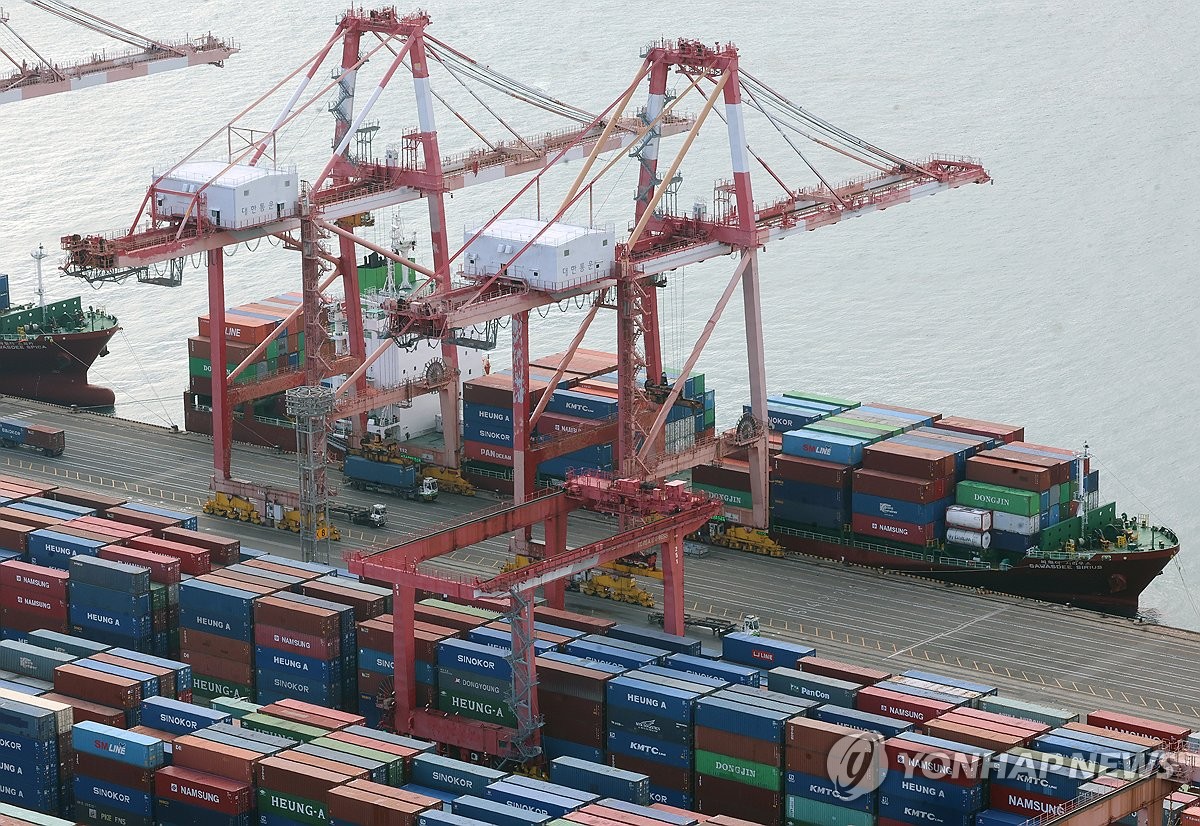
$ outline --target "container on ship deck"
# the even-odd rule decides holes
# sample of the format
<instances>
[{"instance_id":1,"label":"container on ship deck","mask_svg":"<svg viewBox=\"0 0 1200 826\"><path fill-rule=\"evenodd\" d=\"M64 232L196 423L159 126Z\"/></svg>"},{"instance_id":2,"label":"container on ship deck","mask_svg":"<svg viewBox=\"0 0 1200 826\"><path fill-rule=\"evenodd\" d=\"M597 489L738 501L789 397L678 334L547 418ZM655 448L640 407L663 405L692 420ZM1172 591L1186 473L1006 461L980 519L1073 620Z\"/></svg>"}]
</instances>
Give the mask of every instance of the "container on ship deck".
<instances>
[{"instance_id":1,"label":"container on ship deck","mask_svg":"<svg viewBox=\"0 0 1200 826\"><path fill-rule=\"evenodd\" d=\"M771 478L784 481L792 481L829 487L844 488L849 482L853 466L848 464L841 464L779 453L771 457Z\"/></svg>"},{"instance_id":2,"label":"container on ship deck","mask_svg":"<svg viewBox=\"0 0 1200 826\"><path fill-rule=\"evenodd\" d=\"M877 537L915 546L924 546L937 541L940 535L943 523L937 522L921 525L865 514L853 513L851 520L852 530L856 533Z\"/></svg>"},{"instance_id":3,"label":"container on ship deck","mask_svg":"<svg viewBox=\"0 0 1200 826\"><path fill-rule=\"evenodd\" d=\"M956 469L955 456L949 452L942 452L928 448L903 445L885 441L865 447L862 458L864 468L904 476L934 480L954 475Z\"/></svg>"},{"instance_id":4,"label":"container on ship deck","mask_svg":"<svg viewBox=\"0 0 1200 826\"><path fill-rule=\"evenodd\" d=\"M926 504L941 500L953 495L955 480L953 475L936 479L924 479L867 469L856 469L853 474L853 491L857 493L915 503Z\"/></svg>"},{"instance_id":5,"label":"container on ship deck","mask_svg":"<svg viewBox=\"0 0 1200 826\"><path fill-rule=\"evenodd\" d=\"M969 458L966 465L966 480L1030 491L1043 492L1049 490L1053 484L1051 470L1005 459L994 458L978 455Z\"/></svg>"},{"instance_id":6,"label":"container on ship deck","mask_svg":"<svg viewBox=\"0 0 1200 826\"><path fill-rule=\"evenodd\" d=\"M1000 440L1006 443L1024 440L1024 428L1015 426L957 417L944 417L933 424L934 428L964 432Z\"/></svg>"}]
</instances>

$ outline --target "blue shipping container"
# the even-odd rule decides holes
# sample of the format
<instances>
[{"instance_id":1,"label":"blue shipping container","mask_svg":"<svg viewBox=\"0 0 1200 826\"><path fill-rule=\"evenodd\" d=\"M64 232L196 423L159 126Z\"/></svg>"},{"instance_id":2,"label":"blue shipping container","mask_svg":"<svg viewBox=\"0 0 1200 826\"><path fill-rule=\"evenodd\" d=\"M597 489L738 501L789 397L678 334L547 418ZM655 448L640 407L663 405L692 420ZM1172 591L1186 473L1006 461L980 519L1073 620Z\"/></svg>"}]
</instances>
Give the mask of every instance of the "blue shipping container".
<instances>
[{"instance_id":1,"label":"blue shipping container","mask_svg":"<svg viewBox=\"0 0 1200 826\"><path fill-rule=\"evenodd\" d=\"M788 712L752 705L753 698L747 697L742 701L717 697L703 697L696 702L694 725L741 735L761 741L782 743L785 722L796 715Z\"/></svg>"},{"instance_id":2,"label":"blue shipping container","mask_svg":"<svg viewBox=\"0 0 1200 826\"><path fill-rule=\"evenodd\" d=\"M722 662L685 654L678 654L668 657L664 662L664 666L685 674L705 676L726 682L758 687L761 681L758 669L746 666Z\"/></svg>"},{"instance_id":3,"label":"blue shipping container","mask_svg":"<svg viewBox=\"0 0 1200 826\"><path fill-rule=\"evenodd\" d=\"M914 726L911 722L899 719L831 705L822 705L813 709L809 716L823 722L833 723L862 730L878 732L886 737L894 737L912 730Z\"/></svg>"},{"instance_id":4,"label":"blue shipping container","mask_svg":"<svg viewBox=\"0 0 1200 826\"><path fill-rule=\"evenodd\" d=\"M782 443L782 450L784 454L847 465L858 465L862 460L862 451L867 442L865 440L808 430L802 428L784 433Z\"/></svg>"},{"instance_id":5,"label":"blue shipping container","mask_svg":"<svg viewBox=\"0 0 1200 826\"><path fill-rule=\"evenodd\" d=\"M610 730L607 736L607 751L613 752L690 770L692 765L692 750L686 747L622 731Z\"/></svg>"},{"instance_id":6,"label":"blue shipping container","mask_svg":"<svg viewBox=\"0 0 1200 826\"><path fill-rule=\"evenodd\" d=\"M104 758L143 769L156 769L164 765L164 745L162 740L98 723L85 721L74 724L72 731L72 746L77 751Z\"/></svg>"},{"instance_id":7,"label":"blue shipping container","mask_svg":"<svg viewBox=\"0 0 1200 826\"><path fill-rule=\"evenodd\" d=\"M605 797L614 797L634 804L649 805L649 780L646 775L571 757L560 757L550 761L550 773L553 781Z\"/></svg>"},{"instance_id":8,"label":"blue shipping container","mask_svg":"<svg viewBox=\"0 0 1200 826\"><path fill-rule=\"evenodd\" d=\"M920 823L932 826L974 826L974 811L965 811L944 807L930 806L924 799L898 795L880 793L878 800L878 816L907 823Z\"/></svg>"},{"instance_id":9,"label":"blue shipping container","mask_svg":"<svg viewBox=\"0 0 1200 826\"><path fill-rule=\"evenodd\" d=\"M649 655L639 654L625 649L585 642L581 640L568 642L562 647L565 653L610 663L632 669L655 663L658 659Z\"/></svg>"},{"instance_id":10,"label":"blue shipping container","mask_svg":"<svg viewBox=\"0 0 1200 826\"><path fill-rule=\"evenodd\" d=\"M486 796L488 800L516 807L531 812L558 818L582 805L579 800L503 781L488 785Z\"/></svg>"},{"instance_id":11,"label":"blue shipping container","mask_svg":"<svg viewBox=\"0 0 1200 826\"><path fill-rule=\"evenodd\" d=\"M702 649L702 644L700 640L674 635L658 629L643 628L627 624L618 624L609 629L605 637L609 639L623 640L656 649L662 649L684 655L698 655Z\"/></svg>"},{"instance_id":12,"label":"blue shipping container","mask_svg":"<svg viewBox=\"0 0 1200 826\"><path fill-rule=\"evenodd\" d=\"M505 777L505 773L486 767L468 763L433 754L423 753L412 758L412 782L428 787L462 795L475 794L484 794L488 785Z\"/></svg>"},{"instance_id":13,"label":"blue shipping container","mask_svg":"<svg viewBox=\"0 0 1200 826\"><path fill-rule=\"evenodd\" d=\"M453 814L474 818L476 822L489 823L498 826L535 826L552 819L549 815L530 811L479 797L468 795L456 799L451 806Z\"/></svg>"},{"instance_id":14,"label":"blue shipping container","mask_svg":"<svg viewBox=\"0 0 1200 826\"><path fill-rule=\"evenodd\" d=\"M873 791L863 794L856 794L841 787L834 781L824 778L793 772L786 772L784 790L789 795L793 795L807 799L821 801L844 808L849 811L862 812L873 812L876 804L876 795Z\"/></svg>"},{"instance_id":15,"label":"blue shipping container","mask_svg":"<svg viewBox=\"0 0 1200 826\"><path fill-rule=\"evenodd\" d=\"M641 681L621 675L608 681L606 687L606 697L609 707L620 707L634 709L666 719L688 723L692 718L692 713L695 702L703 693L696 691L687 691Z\"/></svg>"},{"instance_id":16,"label":"blue shipping container","mask_svg":"<svg viewBox=\"0 0 1200 826\"><path fill-rule=\"evenodd\" d=\"M498 679L512 679L511 665L505 658L505 652L500 649L468 641L450 638L438 643L438 666L454 670L463 670Z\"/></svg>"},{"instance_id":17,"label":"blue shipping container","mask_svg":"<svg viewBox=\"0 0 1200 826\"><path fill-rule=\"evenodd\" d=\"M690 747L692 743L692 729L690 721L676 721L650 710L610 705L607 710L606 719L607 730L614 730L651 738L675 745Z\"/></svg>"},{"instance_id":18,"label":"blue shipping container","mask_svg":"<svg viewBox=\"0 0 1200 826\"><path fill-rule=\"evenodd\" d=\"M806 645L742 633L737 631L722 638L722 658L733 662L765 669L781 666L795 668L797 663L801 658L814 655L815 649Z\"/></svg>"}]
</instances>

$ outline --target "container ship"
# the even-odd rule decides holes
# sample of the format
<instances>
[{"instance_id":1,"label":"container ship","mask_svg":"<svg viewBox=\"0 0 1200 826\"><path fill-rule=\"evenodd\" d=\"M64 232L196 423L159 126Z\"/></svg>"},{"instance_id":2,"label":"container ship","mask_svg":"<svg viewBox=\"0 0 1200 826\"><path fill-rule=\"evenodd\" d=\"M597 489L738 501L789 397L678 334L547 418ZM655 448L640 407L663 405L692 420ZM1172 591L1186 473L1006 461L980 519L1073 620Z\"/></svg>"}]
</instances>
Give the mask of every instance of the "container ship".
<instances>
[{"instance_id":1,"label":"container ship","mask_svg":"<svg viewBox=\"0 0 1200 826\"><path fill-rule=\"evenodd\" d=\"M890 826L929 822L973 826L1017 826L1135 782L1174 752L1200 750L1200 740L1187 726L1095 708L1080 712L1008 697L994 685L921 670L887 671L828 658L804 643L737 631L721 637L718 650L652 628L540 605L533 607L541 758L524 764L410 736L390 713L395 657L408 657L421 705L472 727L513 727L511 629L502 606L484 599L465 604L423 594L414 605L415 638L397 650L391 589L330 566L266 554L197 527L192 515L87 491L0 475L0 732L8 745L0 770L0 815L6 823L179 825L402 826ZM1172 822L1200 821L1200 796L1183 786L1160 803ZM843 761L848 743L862 759L852 772ZM1114 822L1136 825L1136 813Z\"/></svg>"},{"instance_id":2,"label":"container ship","mask_svg":"<svg viewBox=\"0 0 1200 826\"><path fill-rule=\"evenodd\" d=\"M79 297L42 304L11 305L7 275L0 274L0 393L57 404L94 408L112 408L116 394L110 389L88 383L88 372L95 360L108 354L108 343L120 329L117 319L103 310L91 307L84 308Z\"/></svg>"}]
</instances>

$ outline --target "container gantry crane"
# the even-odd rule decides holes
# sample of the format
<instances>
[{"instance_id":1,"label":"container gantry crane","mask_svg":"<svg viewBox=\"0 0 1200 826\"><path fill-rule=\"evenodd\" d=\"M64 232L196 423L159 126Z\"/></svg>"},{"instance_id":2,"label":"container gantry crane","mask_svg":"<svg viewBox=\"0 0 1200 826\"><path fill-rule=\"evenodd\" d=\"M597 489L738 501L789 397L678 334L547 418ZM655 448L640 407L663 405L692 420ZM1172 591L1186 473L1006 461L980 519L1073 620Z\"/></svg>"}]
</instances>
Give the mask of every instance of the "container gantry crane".
<instances>
[{"instance_id":1,"label":"container gantry crane","mask_svg":"<svg viewBox=\"0 0 1200 826\"><path fill-rule=\"evenodd\" d=\"M112 53L101 52L84 61L67 64L60 64L47 59L11 26L9 13L0 8L0 30L11 36L9 42L0 48L0 55L13 66L7 76L0 76L0 104L8 103L130 79L170 70L206 64L223 66L223 61L239 50L233 43L210 34L194 39L170 41L150 38L58 0L25 0L28 4L74 24L126 44L126 48Z\"/></svg>"},{"instance_id":2,"label":"container gantry crane","mask_svg":"<svg viewBox=\"0 0 1200 826\"><path fill-rule=\"evenodd\" d=\"M563 161L624 149L646 135L641 117L622 117L620 112L587 113L485 67L428 34L429 17L422 13L401 16L392 8L347 11L322 48L178 164L155 178L128 230L111 235L75 234L63 238L64 272L93 282L118 281L134 276L148 283L176 285L189 256L206 257L211 330L225 328L223 249L270 236L301 252L302 305L284 320L284 326L303 314L307 355L303 367L232 386L235 379L266 352L266 341L227 374L213 373L214 492L244 498L269 514L275 505L291 510L299 505L296 491L266 488L231 477L232 406L346 373L332 417L346 418L426 392L440 392L446 437L445 463L457 463L459 406L454 337L443 336L443 356L418 382L391 389L367 388L366 369L387 351L385 347L366 357L357 275L356 243L408 267L430 279L419 289L436 298L452 293L450 245L445 227L445 200L452 191L516 175L523 175ZM275 212L224 222L208 202L217 186L274 160L275 139L281 130L333 89L334 151L327 164L292 202L280 202ZM434 101L447 102L430 87L430 64L448 65L457 76L469 73L516 98L573 121L570 127L528 138L512 131L512 140L486 140L484 146L443 158L434 117ZM411 74L417 98L417 129L406 134L398 154L381 160L352 153L352 143L383 91L402 68ZM422 198L427 201L434 261L432 270L356 235L352 230L368 212ZM323 323L323 291L341 276L349 326L350 356L335 359ZM299 76L299 84L269 130L257 131L238 125L273 93ZM213 139L227 134L230 156L195 183L182 183L189 162ZM385 72L361 109L355 112L356 86L363 65L380 53L391 56ZM335 78L301 103L324 61L340 42L341 64ZM662 117L656 128L671 135L691 125L685 116ZM226 348L221 335L211 336L211 362L224 363ZM322 241L331 235L338 238L338 254L325 251ZM378 41L367 50L362 41L369 36Z\"/></svg>"}]
</instances>

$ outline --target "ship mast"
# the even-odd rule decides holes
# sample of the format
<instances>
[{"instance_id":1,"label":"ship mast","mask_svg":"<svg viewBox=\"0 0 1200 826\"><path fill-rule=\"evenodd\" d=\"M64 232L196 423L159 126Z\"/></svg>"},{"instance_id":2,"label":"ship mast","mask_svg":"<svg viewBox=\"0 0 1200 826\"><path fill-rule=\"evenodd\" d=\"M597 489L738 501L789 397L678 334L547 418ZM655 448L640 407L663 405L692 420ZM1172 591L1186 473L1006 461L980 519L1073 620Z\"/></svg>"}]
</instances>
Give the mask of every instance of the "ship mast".
<instances>
[{"instance_id":1,"label":"ship mast","mask_svg":"<svg viewBox=\"0 0 1200 826\"><path fill-rule=\"evenodd\" d=\"M38 248L30 253L36 264L37 288L36 293L38 297L38 305L42 312L42 324L46 323L45 314L45 295L42 266L42 260L50 255L44 252L44 246L39 244Z\"/></svg>"}]
</instances>

